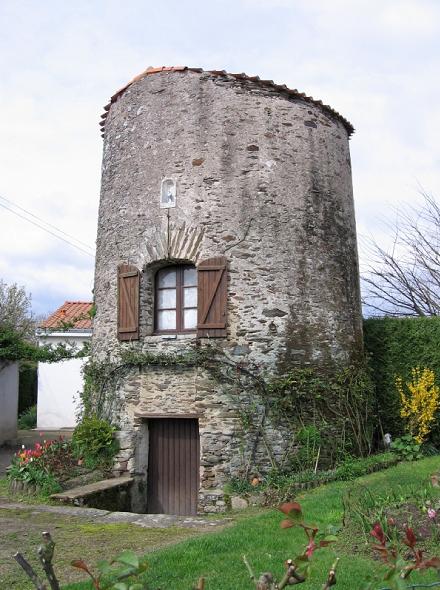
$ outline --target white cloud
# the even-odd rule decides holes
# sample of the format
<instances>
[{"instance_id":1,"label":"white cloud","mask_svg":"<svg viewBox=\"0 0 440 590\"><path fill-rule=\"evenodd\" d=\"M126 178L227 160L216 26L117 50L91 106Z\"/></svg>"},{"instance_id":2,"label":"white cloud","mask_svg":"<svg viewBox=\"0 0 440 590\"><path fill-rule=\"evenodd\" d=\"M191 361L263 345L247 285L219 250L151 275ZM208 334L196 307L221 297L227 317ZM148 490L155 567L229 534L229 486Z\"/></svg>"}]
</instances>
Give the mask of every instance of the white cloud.
<instances>
[{"instance_id":1,"label":"white cloud","mask_svg":"<svg viewBox=\"0 0 440 590\"><path fill-rule=\"evenodd\" d=\"M4 91L0 97L1 140L0 145L0 194L93 246L95 241L102 146L98 129L99 116L109 96L147 66L182 64L257 74L294 87L328 103L352 121L357 130L351 142L357 218L360 232L387 238L379 223L396 204L417 199L418 184L440 196L440 113L437 105L439 93L440 5L436 0L357 0L315 0L219 0L208 4L202 0L170 1L153 4L135 0L122 4L116 0L68 3L3 0L0 9L0 17L4 25L0 42L0 70ZM94 261L0 208L0 276L9 281L16 281L33 291L37 309L53 308L55 299L90 299Z\"/></svg>"},{"instance_id":2,"label":"white cloud","mask_svg":"<svg viewBox=\"0 0 440 590\"><path fill-rule=\"evenodd\" d=\"M420 0L416 1L412 0L397 0L393 2L382 2L379 14L379 24L391 36L410 36L424 39L438 34L438 24L440 16L440 7L438 3Z\"/></svg>"}]
</instances>

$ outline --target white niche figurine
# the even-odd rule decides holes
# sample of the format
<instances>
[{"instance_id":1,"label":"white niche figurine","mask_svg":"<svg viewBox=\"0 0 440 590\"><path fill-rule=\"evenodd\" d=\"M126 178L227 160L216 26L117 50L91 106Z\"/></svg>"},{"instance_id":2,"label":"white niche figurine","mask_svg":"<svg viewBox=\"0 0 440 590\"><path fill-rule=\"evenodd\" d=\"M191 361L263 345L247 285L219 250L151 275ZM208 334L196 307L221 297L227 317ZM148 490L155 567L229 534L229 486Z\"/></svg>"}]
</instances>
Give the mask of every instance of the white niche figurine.
<instances>
[{"instance_id":1,"label":"white niche figurine","mask_svg":"<svg viewBox=\"0 0 440 590\"><path fill-rule=\"evenodd\" d=\"M160 208L172 208L176 206L176 181L171 178L164 178L161 183Z\"/></svg>"}]
</instances>

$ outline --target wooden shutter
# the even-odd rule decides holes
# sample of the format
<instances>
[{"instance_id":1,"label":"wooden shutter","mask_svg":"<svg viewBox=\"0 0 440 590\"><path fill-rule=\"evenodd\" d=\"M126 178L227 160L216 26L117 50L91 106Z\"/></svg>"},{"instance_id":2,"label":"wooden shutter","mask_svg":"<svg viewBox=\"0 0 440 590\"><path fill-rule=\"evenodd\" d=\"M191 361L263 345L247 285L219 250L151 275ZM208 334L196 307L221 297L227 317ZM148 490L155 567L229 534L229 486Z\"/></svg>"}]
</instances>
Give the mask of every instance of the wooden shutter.
<instances>
[{"instance_id":1,"label":"wooden shutter","mask_svg":"<svg viewBox=\"0 0 440 590\"><path fill-rule=\"evenodd\" d=\"M225 257L215 257L201 262L197 267L198 273L198 316L197 333L199 337L226 337L227 286L227 262Z\"/></svg>"},{"instance_id":2,"label":"wooden shutter","mask_svg":"<svg viewBox=\"0 0 440 590\"><path fill-rule=\"evenodd\" d=\"M139 272L136 267L129 265L120 265L118 268L118 337L120 341L135 340L139 340Z\"/></svg>"}]
</instances>

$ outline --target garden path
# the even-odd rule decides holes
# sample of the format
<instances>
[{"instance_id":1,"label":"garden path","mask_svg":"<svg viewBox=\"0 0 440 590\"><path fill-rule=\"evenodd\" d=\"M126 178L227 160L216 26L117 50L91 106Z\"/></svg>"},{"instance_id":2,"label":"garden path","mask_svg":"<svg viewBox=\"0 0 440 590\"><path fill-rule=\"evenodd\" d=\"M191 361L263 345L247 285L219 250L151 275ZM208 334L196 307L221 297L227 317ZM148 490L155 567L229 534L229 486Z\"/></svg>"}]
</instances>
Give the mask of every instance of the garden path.
<instances>
[{"instance_id":1,"label":"garden path","mask_svg":"<svg viewBox=\"0 0 440 590\"><path fill-rule=\"evenodd\" d=\"M114 523L127 523L147 528L160 528L164 529L172 527L193 528L212 528L226 525L232 518L210 518L187 516L179 516L164 514L140 514L128 512L114 512L92 508L64 506L56 506L41 504L36 505L11 502L0 500L0 510L5 510L30 512L35 515L42 513L49 513L73 517L85 518L92 522L105 524Z\"/></svg>"}]
</instances>

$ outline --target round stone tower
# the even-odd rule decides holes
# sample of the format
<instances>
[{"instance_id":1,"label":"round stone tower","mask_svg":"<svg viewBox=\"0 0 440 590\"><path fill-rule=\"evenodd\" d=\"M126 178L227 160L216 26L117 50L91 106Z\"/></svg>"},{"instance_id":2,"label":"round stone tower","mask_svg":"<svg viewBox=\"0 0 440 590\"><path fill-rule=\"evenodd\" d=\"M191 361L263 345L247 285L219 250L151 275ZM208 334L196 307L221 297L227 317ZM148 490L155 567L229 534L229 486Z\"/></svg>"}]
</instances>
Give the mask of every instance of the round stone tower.
<instances>
[{"instance_id":1,"label":"round stone tower","mask_svg":"<svg viewBox=\"0 0 440 590\"><path fill-rule=\"evenodd\" d=\"M291 368L310 366L325 370L349 364L363 352L357 252L349 149L350 123L328 106L294 90L255 77L182 67L150 68L113 96L102 118L104 149L96 261L93 353L96 359L115 358L127 347L154 354L184 352L198 342L202 347L208 343L220 347L231 361L275 374ZM243 442L238 442L236 406L222 386L201 368L167 366L132 369L118 385L118 404L113 416L124 432L117 470L135 472L145 485L138 485L137 510L195 512L194 495L199 493L199 509L216 510L222 507L221 487L225 480L238 472L243 461ZM192 456L162 498L154 482L170 477L173 465L164 465L164 443L175 467L185 453ZM189 478L192 482L181 497L192 496L191 505L173 504L173 490ZM184 440L180 451L172 447L171 440ZM247 470L256 467L257 455L249 458ZM275 448L283 446L272 430Z\"/></svg>"}]
</instances>

